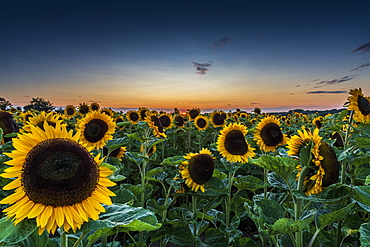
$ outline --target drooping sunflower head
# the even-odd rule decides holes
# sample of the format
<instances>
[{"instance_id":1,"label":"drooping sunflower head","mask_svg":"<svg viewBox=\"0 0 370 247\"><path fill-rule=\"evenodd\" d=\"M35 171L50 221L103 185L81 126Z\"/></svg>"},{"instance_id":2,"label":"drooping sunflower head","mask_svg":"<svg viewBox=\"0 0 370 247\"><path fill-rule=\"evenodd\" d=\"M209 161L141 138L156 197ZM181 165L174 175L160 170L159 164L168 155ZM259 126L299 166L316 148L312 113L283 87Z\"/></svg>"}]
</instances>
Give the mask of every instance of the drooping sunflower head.
<instances>
[{"instance_id":1,"label":"drooping sunflower head","mask_svg":"<svg viewBox=\"0 0 370 247\"><path fill-rule=\"evenodd\" d=\"M114 120L116 124L117 129L123 130L124 128L123 124L122 126L117 125L117 124L124 122L124 120L123 116L117 116Z\"/></svg>"},{"instance_id":2,"label":"drooping sunflower head","mask_svg":"<svg viewBox=\"0 0 370 247\"><path fill-rule=\"evenodd\" d=\"M196 192L200 189L204 194L205 191L204 184L211 179L214 169L214 158L210 150L204 148L198 153L189 153L183 157L187 160L181 163L183 164L179 166L181 178L185 179L185 184L192 190Z\"/></svg>"},{"instance_id":3,"label":"drooping sunflower head","mask_svg":"<svg viewBox=\"0 0 370 247\"><path fill-rule=\"evenodd\" d=\"M217 148L221 155L231 162L240 162L244 163L248 162L248 158L252 158L255 154L254 151L255 149L250 146L247 142L245 138L247 131L246 126L236 123L232 123L222 129L218 137L217 144Z\"/></svg>"},{"instance_id":4,"label":"drooping sunflower head","mask_svg":"<svg viewBox=\"0 0 370 247\"><path fill-rule=\"evenodd\" d=\"M78 113L82 116L86 115L90 110L90 108L87 103L80 103L78 107Z\"/></svg>"},{"instance_id":5,"label":"drooping sunflower head","mask_svg":"<svg viewBox=\"0 0 370 247\"><path fill-rule=\"evenodd\" d=\"M42 129L43 129L44 123L45 122L47 122L49 125L56 126L57 123L59 123L63 126L67 126L66 125L63 121L63 119L61 115L57 113L53 112L50 112L48 113L44 111L41 111L39 114L29 118L29 121L25 123L22 129L22 130L26 132L30 132L31 126L36 126Z\"/></svg>"},{"instance_id":6,"label":"drooping sunflower head","mask_svg":"<svg viewBox=\"0 0 370 247\"><path fill-rule=\"evenodd\" d=\"M100 105L98 103L94 102L90 104L90 110L93 111L99 111L100 109Z\"/></svg>"},{"instance_id":7,"label":"drooping sunflower head","mask_svg":"<svg viewBox=\"0 0 370 247\"><path fill-rule=\"evenodd\" d=\"M77 123L77 131L80 132L81 137L80 137L83 142L87 145L92 147L95 149L101 149L105 145L107 141L112 139L114 134L116 125L112 118L105 113L101 113L97 111L89 113Z\"/></svg>"},{"instance_id":8,"label":"drooping sunflower head","mask_svg":"<svg viewBox=\"0 0 370 247\"><path fill-rule=\"evenodd\" d=\"M130 123L136 125L140 120L140 114L138 112L134 111L129 111L125 113L126 117Z\"/></svg>"},{"instance_id":9,"label":"drooping sunflower head","mask_svg":"<svg viewBox=\"0 0 370 247\"><path fill-rule=\"evenodd\" d=\"M339 147L337 148L344 147L344 143L343 145L344 141L342 140L344 140L340 133L336 132L332 133L330 140L331 138L331 140L335 140L335 141L333 145L334 146Z\"/></svg>"},{"instance_id":10,"label":"drooping sunflower head","mask_svg":"<svg viewBox=\"0 0 370 247\"><path fill-rule=\"evenodd\" d=\"M179 115L175 115L174 119L173 120L174 123L177 127L182 128L185 126L185 121L183 117L184 116Z\"/></svg>"},{"instance_id":11,"label":"drooping sunflower head","mask_svg":"<svg viewBox=\"0 0 370 247\"><path fill-rule=\"evenodd\" d=\"M280 121L274 116L269 116L262 119L257 126L254 135L256 141L257 139L257 144L260 148L262 150L266 152L270 151L275 152L278 145L285 145L289 139L286 135L282 133L282 131L280 127Z\"/></svg>"},{"instance_id":12,"label":"drooping sunflower head","mask_svg":"<svg viewBox=\"0 0 370 247\"><path fill-rule=\"evenodd\" d=\"M308 196L309 195L319 194L324 188L329 186L329 185L337 183L339 179L339 163L334 150L330 145L323 141L321 141L318 150L317 154L314 160L316 167L309 172L314 175L309 176L309 180L307 183L307 188L305 192Z\"/></svg>"},{"instance_id":13,"label":"drooping sunflower head","mask_svg":"<svg viewBox=\"0 0 370 247\"><path fill-rule=\"evenodd\" d=\"M103 156L113 157L119 159L123 157L124 157L125 152L127 151L126 147L120 147L116 148L110 152L108 154L108 148L104 146L103 149Z\"/></svg>"},{"instance_id":14,"label":"drooping sunflower head","mask_svg":"<svg viewBox=\"0 0 370 247\"><path fill-rule=\"evenodd\" d=\"M19 131L19 129L18 125L13 118L12 114L11 114L8 112L1 110L0 111L0 127L3 131L3 133L4 135L10 133ZM11 140L11 138L4 138L0 139L0 144L2 144L2 142L6 142Z\"/></svg>"},{"instance_id":15,"label":"drooping sunflower head","mask_svg":"<svg viewBox=\"0 0 370 247\"><path fill-rule=\"evenodd\" d=\"M76 114L77 113L76 108L72 105L67 105L64 110L64 117L68 119L71 118L73 118Z\"/></svg>"},{"instance_id":16,"label":"drooping sunflower head","mask_svg":"<svg viewBox=\"0 0 370 247\"><path fill-rule=\"evenodd\" d=\"M322 127L322 123L323 117L321 116L316 117L315 120L314 118L312 122L316 127L316 128L320 129Z\"/></svg>"},{"instance_id":17,"label":"drooping sunflower head","mask_svg":"<svg viewBox=\"0 0 370 247\"><path fill-rule=\"evenodd\" d=\"M35 218L40 234L46 229L49 233L54 233L57 227L61 227L67 232L70 228L74 231L90 219L98 220L100 212L106 211L101 204L112 204L110 197L115 195L107 187L116 185L107 178L113 172L107 168L100 166L102 161L99 156L94 158L90 153L89 149L79 143L79 133L73 134L72 130L68 131L58 123L55 127L48 125L45 121L43 129L31 125L31 132L19 136L14 142L15 150L7 154L12 159L5 163L10 166L0 175L5 178L13 178L11 182L3 187L3 191L15 189L14 193L0 201L1 204L13 204L2 211L9 217L13 219L15 225L27 218Z\"/></svg>"},{"instance_id":18,"label":"drooping sunflower head","mask_svg":"<svg viewBox=\"0 0 370 247\"><path fill-rule=\"evenodd\" d=\"M322 138L318 136L318 129L314 131L314 136L313 134L310 130L302 126L302 130L298 130L297 133L299 135L293 135L287 143L288 145L288 149L287 154L291 156L295 156L298 157L300 149L308 145L308 144L312 139L316 139L316 143Z\"/></svg>"},{"instance_id":19,"label":"drooping sunflower head","mask_svg":"<svg viewBox=\"0 0 370 247\"><path fill-rule=\"evenodd\" d=\"M187 111L187 115L188 115L190 121L193 121L201 112L200 108L195 107L193 108L192 109Z\"/></svg>"},{"instance_id":20,"label":"drooping sunflower head","mask_svg":"<svg viewBox=\"0 0 370 247\"><path fill-rule=\"evenodd\" d=\"M148 143L144 143L140 145L140 152L143 154L148 156L149 157L155 153L157 149L156 146L157 145L151 145L149 149L147 146Z\"/></svg>"},{"instance_id":21,"label":"drooping sunflower head","mask_svg":"<svg viewBox=\"0 0 370 247\"><path fill-rule=\"evenodd\" d=\"M362 93L362 89L360 88L358 89L350 90L350 92L348 92L352 95L348 98L349 103L348 108L348 110L353 110L354 112L354 116L353 116L356 121L366 123L370 123L370 97L365 97Z\"/></svg>"},{"instance_id":22,"label":"drooping sunflower head","mask_svg":"<svg viewBox=\"0 0 370 247\"><path fill-rule=\"evenodd\" d=\"M160 120L163 127L163 128L168 129L170 129L172 126L172 116L166 113L162 113L159 117L159 121Z\"/></svg>"},{"instance_id":23,"label":"drooping sunflower head","mask_svg":"<svg viewBox=\"0 0 370 247\"><path fill-rule=\"evenodd\" d=\"M198 115L194 120L194 126L199 130L204 130L208 128L209 124L208 118L207 117L202 115Z\"/></svg>"},{"instance_id":24,"label":"drooping sunflower head","mask_svg":"<svg viewBox=\"0 0 370 247\"><path fill-rule=\"evenodd\" d=\"M166 138L167 136L165 133L164 129L160 120L156 115L151 115L153 114L148 113L146 118L145 120L148 124L151 129L153 129L153 135L156 137L162 137Z\"/></svg>"},{"instance_id":25,"label":"drooping sunflower head","mask_svg":"<svg viewBox=\"0 0 370 247\"><path fill-rule=\"evenodd\" d=\"M139 115L140 119L138 120L143 121L146 119L147 116L147 113L150 114L150 110L146 107L140 107L137 111L137 112Z\"/></svg>"},{"instance_id":26,"label":"drooping sunflower head","mask_svg":"<svg viewBox=\"0 0 370 247\"><path fill-rule=\"evenodd\" d=\"M214 127L221 127L225 125L226 123L225 119L221 112L219 111L213 111L211 115L210 119Z\"/></svg>"}]
</instances>

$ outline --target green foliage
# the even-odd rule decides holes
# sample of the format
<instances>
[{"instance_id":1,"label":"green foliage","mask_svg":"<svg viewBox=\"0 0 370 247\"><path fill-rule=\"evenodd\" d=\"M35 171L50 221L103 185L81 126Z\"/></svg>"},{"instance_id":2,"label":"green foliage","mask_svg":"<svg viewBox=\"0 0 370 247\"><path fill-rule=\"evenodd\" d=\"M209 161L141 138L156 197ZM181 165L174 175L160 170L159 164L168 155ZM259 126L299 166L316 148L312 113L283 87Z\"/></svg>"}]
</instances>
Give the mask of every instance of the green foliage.
<instances>
[{"instance_id":1,"label":"green foliage","mask_svg":"<svg viewBox=\"0 0 370 247\"><path fill-rule=\"evenodd\" d=\"M2 97L0 97L0 110L7 110L7 108L12 106L12 104L7 100Z\"/></svg>"}]
</instances>

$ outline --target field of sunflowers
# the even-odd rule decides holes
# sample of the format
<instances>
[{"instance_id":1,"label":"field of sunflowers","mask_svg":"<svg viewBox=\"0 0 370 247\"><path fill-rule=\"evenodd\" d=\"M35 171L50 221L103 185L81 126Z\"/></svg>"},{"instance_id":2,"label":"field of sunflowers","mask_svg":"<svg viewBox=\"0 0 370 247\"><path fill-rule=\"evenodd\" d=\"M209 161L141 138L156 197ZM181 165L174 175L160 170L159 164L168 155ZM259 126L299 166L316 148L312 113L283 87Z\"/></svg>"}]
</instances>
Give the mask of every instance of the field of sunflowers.
<instances>
[{"instance_id":1,"label":"field of sunflowers","mask_svg":"<svg viewBox=\"0 0 370 247\"><path fill-rule=\"evenodd\" d=\"M308 115L295 112L285 115L262 113L257 107L252 113L238 109L228 112L216 110L208 114L195 107L182 114L176 108L171 112L160 112L143 107L128 112L116 112L109 108L101 108L97 103L66 106L63 110L46 112L30 110L25 112L13 108L6 111L0 111L0 205L1 209L0 230L0 246L44 247L112 246L197 246L201 247L252 246L310 247L315 246L370 246L370 97L364 96L362 89L352 89L342 112L322 116L317 113Z\"/></svg>"}]
</instances>

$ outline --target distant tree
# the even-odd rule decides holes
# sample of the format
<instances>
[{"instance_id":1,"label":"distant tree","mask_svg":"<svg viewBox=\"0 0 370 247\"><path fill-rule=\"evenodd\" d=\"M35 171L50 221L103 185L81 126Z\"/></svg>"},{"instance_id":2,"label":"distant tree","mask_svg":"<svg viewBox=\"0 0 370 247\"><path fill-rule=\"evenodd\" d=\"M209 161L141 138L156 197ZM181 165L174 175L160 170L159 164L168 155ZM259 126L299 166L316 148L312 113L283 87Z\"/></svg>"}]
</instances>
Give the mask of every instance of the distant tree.
<instances>
[{"instance_id":1,"label":"distant tree","mask_svg":"<svg viewBox=\"0 0 370 247\"><path fill-rule=\"evenodd\" d=\"M45 99L37 97L38 98L32 98L32 100L27 105L23 107L25 109L23 110L29 111L27 110L33 109L39 111L45 111L54 110L55 108L55 107L50 101L46 101Z\"/></svg>"},{"instance_id":2,"label":"distant tree","mask_svg":"<svg viewBox=\"0 0 370 247\"><path fill-rule=\"evenodd\" d=\"M9 101L4 99L5 98L0 97L0 110L6 110L7 107L11 107L12 105Z\"/></svg>"}]
</instances>

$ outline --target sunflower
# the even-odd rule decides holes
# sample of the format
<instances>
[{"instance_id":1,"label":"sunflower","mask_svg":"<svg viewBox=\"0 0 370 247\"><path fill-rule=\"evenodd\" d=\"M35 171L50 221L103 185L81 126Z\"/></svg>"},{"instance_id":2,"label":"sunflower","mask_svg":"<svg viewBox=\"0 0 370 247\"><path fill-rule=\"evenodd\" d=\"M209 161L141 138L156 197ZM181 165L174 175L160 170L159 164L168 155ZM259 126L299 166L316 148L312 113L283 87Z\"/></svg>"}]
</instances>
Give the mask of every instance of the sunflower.
<instances>
[{"instance_id":1,"label":"sunflower","mask_svg":"<svg viewBox=\"0 0 370 247\"><path fill-rule=\"evenodd\" d=\"M32 112L34 111L29 110L25 112L23 112L20 114L21 120L21 121L25 122L29 121L30 118L35 116L36 115Z\"/></svg>"},{"instance_id":2,"label":"sunflower","mask_svg":"<svg viewBox=\"0 0 370 247\"><path fill-rule=\"evenodd\" d=\"M78 107L78 113L83 116L87 114L90 110L90 107L85 103L80 103Z\"/></svg>"},{"instance_id":3,"label":"sunflower","mask_svg":"<svg viewBox=\"0 0 370 247\"><path fill-rule=\"evenodd\" d=\"M150 110L146 107L141 107L137 110L137 114L138 113L140 118L138 119L144 121L146 118L147 117L147 113L150 114Z\"/></svg>"},{"instance_id":4,"label":"sunflower","mask_svg":"<svg viewBox=\"0 0 370 247\"><path fill-rule=\"evenodd\" d=\"M147 122L150 128L153 129L153 135L156 137L162 137L166 138L167 136L164 131L164 129L160 120L156 115L153 115L149 113L147 113L147 117L145 118L145 122Z\"/></svg>"},{"instance_id":5,"label":"sunflower","mask_svg":"<svg viewBox=\"0 0 370 247\"><path fill-rule=\"evenodd\" d=\"M140 114L138 112L134 111L129 111L125 113L126 117L130 123L136 125L140 120Z\"/></svg>"},{"instance_id":6,"label":"sunflower","mask_svg":"<svg viewBox=\"0 0 370 247\"><path fill-rule=\"evenodd\" d=\"M245 138L247 131L246 126L236 123L232 123L222 129L218 137L217 144L217 148L221 155L231 162L240 162L247 163L249 157L251 158L255 156L254 150L256 149L250 147Z\"/></svg>"},{"instance_id":7,"label":"sunflower","mask_svg":"<svg viewBox=\"0 0 370 247\"><path fill-rule=\"evenodd\" d=\"M2 134L5 135L9 133L16 132L20 131L18 125L13 118L12 114L8 112L1 110L0 111L0 127L2 130ZM0 139L0 144L2 144L11 140L13 139L11 138L5 138L5 137Z\"/></svg>"},{"instance_id":8,"label":"sunflower","mask_svg":"<svg viewBox=\"0 0 370 247\"><path fill-rule=\"evenodd\" d=\"M153 145L148 149L150 150L145 150L146 147L145 147L148 143L148 142L145 144L141 144L140 147L140 152L149 157L155 153L157 149L156 146L157 145Z\"/></svg>"},{"instance_id":9,"label":"sunflower","mask_svg":"<svg viewBox=\"0 0 370 247\"><path fill-rule=\"evenodd\" d=\"M226 123L225 119L221 112L219 111L213 111L210 117L211 123L212 123L214 127L223 127Z\"/></svg>"},{"instance_id":10,"label":"sunflower","mask_svg":"<svg viewBox=\"0 0 370 247\"><path fill-rule=\"evenodd\" d=\"M121 116L117 116L114 120L116 124L124 122L124 118ZM116 125L117 129L123 130L124 128L124 126L122 125L120 126Z\"/></svg>"},{"instance_id":11,"label":"sunflower","mask_svg":"<svg viewBox=\"0 0 370 247\"><path fill-rule=\"evenodd\" d=\"M101 110L100 108L100 113L103 113L111 117L113 117L114 113L113 112L110 108L102 108Z\"/></svg>"},{"instance_id":12,"label":"sunflower","mask_svg":"<svg viewBox=\"0 0 370 247\"><path fill-rule=\"evenodd\" d=\"M285 145L286 143L289 139L286 135L282 133L280 126L280 121L274 116L270 116L262 119L257 126L255 130L254 136L254 140L256 140L258 145L262 151L268 152L269 151L275 152L278 145Z\"/></svg>"},{"instance_id":13,"label":"sunflower","mask_svg":"<svg viewBox=\"0 0 370 247\"><path fill-rule=\"evenodd\" d=\"M113 173L110 169L100 166L102 160L98 156L94 158L90 155L91 150L79 143L79 133L73 134L72 130L68 131L58 123L53 127L45 122L43 129L31 125L31 132L19 136L13 143L15 150L6 154L13 159L5 163L10 166L0 175L5 178L13 178L11 182L3 187L3 191L15 189L14 193L1 200L0 204L13 204L2 211L13 220L15 225L27 218L35 218L40 236L45 229L50 233L54 233L57 227L61 227L66 231L72 228L74 232L90 219L98 220L100 212L106 211L101 204L112 205L110 197L116 195L106 187L116 185L106 177Z\"/></svg>"},{"instance_id":14,"label":"sunflower","mask_svg":"<svg viewBox=\"0 0 370 247\"><path fill-rule=\"evenodd\" d=\"M115 131L115 123L111 117L104 113L101 113L97 111L94 111L89 113L83 118L78 122L76 130L81 133L81 140L89 146L93 147L95 149L100 149L105 145L107 141L112 139Z\"/></svg>"},{"instance_id":15,"label":"sunflower","mask_svg":"<svg viewBox=\"0 0 370 247\"><path fill-rule=\"evenodd\" d=\"M370 123L370 97L365 97L362 93L362 89L360 88L358 89L350 90L350 92L348 92L352 95L348 98L349 103L348 108L348 110L353 110L354 112L354 119L359 122L368 123Z\"/></svg>"},{"instance_id":16,"label":"sunflower","mask_svg":"<svg viewBox=\"0 0 370 247\"><path fill-rule=\"evenodd\" d=\"M208 118L205 116L199 115L194 119L194 123L195 127L199 130L206 130L208 128L209 124Z\"/></svg>"},{"instance_id":17,"label":"sunflower","mask_svg":"<svg viewBox=\"0 0 370 247\"><path fill-rule=\"evenodd\" d=\"M322 127L322 123L323 117L321 116L319 116L315 118L312 120L312 122L316 127L316 128L320 129Z\"/></svg>"},{"instance_id":18,"label":"sunflower","mask_svg":"<svg viewBox=\"0 0 370 247\"><path fill-rule=\"evenodd\" d=\"M44 122L46 122L50 125L55 126L57 122L58 123L59 123L63 126L67 126L65 125L67 124L63 123L62 117L60 114L52 112L46 113L45 111L41 111L40 114L37 115L33 117L30 117L28 122L25 123L22 129L22 130L26 132L30 132L31 126L36 126L42 129L43 129Z\"/></svg>"},{"instance_id":19,"label":"sunflower","mask_svg":"<svg viewBox=\"0 0 370 247\"><path fill-rule=\"evenodd\" d=\"M172 126L172 116L168 114L164 113L163 113L159 116L159 120L160 120L163 127L163 128L168 129L170 129Z\"/></svg>"},{"instance_id":20,"label":"sunflower","mask_svg":"<svg viewBox=\"0 0 370 247\"><path fill-rule=\"evenodd\" d=\"M103 149L103 156L113 157L119 159L123 157L124 157L125 152L127 151L126 147L119 147L113 150L109 153L108 152L108 148L104 146Z\"/></svg>"},{"instance_id":21,"label":"sunflower","mask_svg":"<svg viewBox=\"0 0 370 247\"><path fill-rule=\"evenodd\" d=\"M192 109L187 111L187 115L188 115L190 121L196 120L195 119L201 112L200 108L195 107Z\"/></svg>"},{"instance_id":22,"label":"sunflower","mask_svg":"<svg viewBox=\"0 0 370 247\"><path fill-rule=\"evenodd\" d=\"M186 122L183 117L184 116L178 115L176 115L173 120L174 123L177 127L182 128L185 126L185 122Z\"/></svg>"},{"instance_id":23,"label":"sunflower","mask_svg":"<svg viewBox=\"0 0 370 247\"><path fill-rule=\"evenodd\" d=\"M182 162L182 165L179 166L181 178L185 180L185 184L191 189L196 192L200 189L204 193L205 191L204 184L211 179L214 169L214 158L209 150L204 148L198 153L189 153L183 157L187 160Z\"/></svg>"},{"instance_id":24,"label":"sunflower","mask_svg":"<svg viewBox=\"0 0 370 247\"><path fill-rule=\"evenodd\" d=\"M93 111L99 111L100 109L100 105L97 103L94 102L90 104L90 110Z\"/></svg>"},{"instance_id":25,"label":"sunflower","mask_svg":"<svg viewBox=\"0 0 370 247\"><path fill-rule=\"evenodd\" d=\"M64 110L64 117L68 119L73 117L75 116L77 111L76 112L76 108L72 105L67 105Z\"/></svg>"},{"instance_id":26,"label":"sunflower","mask_svg":"<svg viewBox=\"0 0 370 247\"><path fill-rule=\"evenodd\" d=\"M288 141L289 155L298 157L301 149L307 146L311 145L311 154L312 160L309 160L310 164L307 165L310 169L307 175L304 179L304 185L306 185L305 194L308 195L318 194L326 187L337 182L339 177L339 163L336 156L335 152L332 147L322 140L322 137L319 136L319 129L317 128L312 132L304 127L301 131L297 131L298 135L292 136L292 138ZM297 167L298 172L297 177L299 177L302 169L302 164Z\"/></svg>"}]
</instances>

